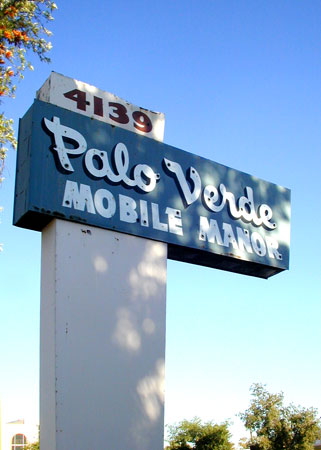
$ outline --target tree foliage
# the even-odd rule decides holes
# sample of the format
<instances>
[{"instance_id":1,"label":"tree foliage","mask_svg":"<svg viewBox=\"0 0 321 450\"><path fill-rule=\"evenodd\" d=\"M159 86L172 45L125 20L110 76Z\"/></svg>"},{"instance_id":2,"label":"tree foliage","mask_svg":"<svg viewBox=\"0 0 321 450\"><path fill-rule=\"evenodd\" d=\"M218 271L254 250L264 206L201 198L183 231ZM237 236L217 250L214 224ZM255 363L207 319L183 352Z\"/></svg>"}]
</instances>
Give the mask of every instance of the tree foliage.
<instances>
[{"instance_id":1,"label":"tree foliage","mask_svg":"<svg viewBox=\"0 0 321 450\"><path fill-rule=\"evenodd\" d=\"M27 445L27 447L25 447L25 450L39 450L40 448L39 439L37 442Z\"/></svg>"},{"instance_id":2,"label":"tree foliage","mask_svg":"<svg viewBox=\"0 0 321 450\"><path fill-rule=\"evenodd\" d=\"M23 73L26 68L33 69L30 63L26 58L26 54L28 50L38 55L41 61L50 62L47 53L51 48L51 43L47 40L51 33L44 24L53 19L51 14L57 7L55 3L51 0L0 0L0 104L3 97L14 97L17 79L23 79ZM15 148L16 142L12 126L12 120L5 117L4 112L0 112L0 178L3 170L8 144Z\"/></svg>"},{"instance_id":3,"label":"tree foliage","mask_svg":"<svg viewBox=\"0 0 321 450\"><path fill-rule=\"evenodd\" d=\"M231 450L234 448L232 443L229 442L230 434L228 428L228 423L216 424L209 422L202 424L200 418L195 418L191 421L184 420L177 425L168 427L169 433L169 443L168 450L187 450L191 449L202 450Z\"/></svg>"},{"instance_id":4,"label":"tree foliage","mask_svg":"<svg viewBox=\"0 0 321 450\"><path fill-rule=\"evenodd\" d=\"M254 384L251 388L252 400L249 408L244 412L239 415L244 424L246 429L250 432L250 439L244 439L241 444L241 448L253 450L282 450L286 449L297 450L314 450L314 443L320 434L320 422L317 416L317 411L312 408L306 409L301 407L297 407L292 404L288 406L284 406L283 402L284 398L283 393L275 394L270 394L262 384Z\"/></svg>"}]
</instances>

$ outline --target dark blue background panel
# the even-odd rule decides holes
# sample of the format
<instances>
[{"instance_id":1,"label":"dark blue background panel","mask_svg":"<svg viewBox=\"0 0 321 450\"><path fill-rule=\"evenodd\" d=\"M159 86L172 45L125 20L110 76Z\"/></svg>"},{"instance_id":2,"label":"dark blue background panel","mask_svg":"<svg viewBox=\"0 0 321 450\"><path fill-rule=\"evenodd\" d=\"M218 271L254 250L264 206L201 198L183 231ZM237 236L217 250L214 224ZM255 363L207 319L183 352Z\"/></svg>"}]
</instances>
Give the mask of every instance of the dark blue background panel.
<instances>
[{"instance_id":1,"label":"dark blue background panel","mask_svg":"<svg viewBox=\"0 0 321 450\"><path fill-rule=\"evenodd\" d=\"M40 231L55 217L160 241L168 243L168 256L172 259L259 277L266 278L289 268L290 217L290 191L284 188L181 150L41 101L36 101L20 122L15 198L14 225Z\"/></svg>"}]
</instances>

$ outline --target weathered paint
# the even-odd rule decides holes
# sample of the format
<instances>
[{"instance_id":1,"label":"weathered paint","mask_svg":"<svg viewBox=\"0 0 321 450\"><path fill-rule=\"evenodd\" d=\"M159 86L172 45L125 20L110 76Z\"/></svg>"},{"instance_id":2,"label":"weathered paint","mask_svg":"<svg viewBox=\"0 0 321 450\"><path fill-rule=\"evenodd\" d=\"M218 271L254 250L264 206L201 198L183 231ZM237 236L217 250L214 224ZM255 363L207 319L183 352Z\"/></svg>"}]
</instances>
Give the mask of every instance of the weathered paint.
<instances>
[{"instance_id":1,"label":"weathered paint","mask_svg":"<svg viewBox=\"0 0 321 450\"><path fill-rule=\"evenodd\" d=\"M20 123L14 225L40 231L53 217L57 217L169 243L169 258L182 261L265 278L289 268L290 218L290 190L281 187L173 147L67 110L41 101L36 101Z\"/></svg>"},{"instance_id":2,"label":"weathered paint","mask_svg":"<svg viewBox=\"0 0 321 450\"><path fill-rule=\"evenodd\" d=\"M37 92L37 99L44 101L101 121L142 135L159 141L163 141L165 121L165 117L163 113L156 112L134 105L119 97L111 93L99 89L89 84L74 79L52 71L50 76L43 85Z\"/></svg>"}]
</instances>

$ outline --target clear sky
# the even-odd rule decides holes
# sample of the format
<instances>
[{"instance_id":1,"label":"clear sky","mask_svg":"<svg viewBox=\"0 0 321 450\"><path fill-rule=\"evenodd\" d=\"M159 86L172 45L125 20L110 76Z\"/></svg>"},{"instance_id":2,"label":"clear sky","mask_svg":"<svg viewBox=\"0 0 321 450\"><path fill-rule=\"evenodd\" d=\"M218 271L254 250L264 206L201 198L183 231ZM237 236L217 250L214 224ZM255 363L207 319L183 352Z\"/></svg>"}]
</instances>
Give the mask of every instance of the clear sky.
<instances>
[{"instance_id":1,"label":"clear sky","mask_svg":"<svg viewBox=\"0 0 321 450\"><path fill-rule=\"evenodd\" d=\"M14 118L15 125L32 103L36 92L52 70L88 83L149 109L164 112L166 117L164 142L291 189L292 203L290 270L264 280L168 261L167 313L166 390L165 423L171 423L195 416L219 422L229 418L235 423L232 429L236 440L243 433L235 414L246 409L250 401L249 388L253 382L265 383L271 392L284 391L286 401L321 410L320 355L321 331L320 209L321 131L321 5L320 1L278 0L200 0L196 1L166 0L161 2L120 0L116 2L57 0L59 9L51 26L53 33L50 65L42 64L32 57L35 72L28 72L18 88L15 100L5 101L2 106L7 115ZM0 187L0 204L5 208L1 214L0 241L4 243L4 250L0 255L0 294L1 298L0 331L1 360L0 381L3 412L10 421L28 415L37 416L38 400L40 272L40 233L12 227L12 216L15 172L15 153L10 151L4 175L6 179Z\"/></svg>"}]
</instances>

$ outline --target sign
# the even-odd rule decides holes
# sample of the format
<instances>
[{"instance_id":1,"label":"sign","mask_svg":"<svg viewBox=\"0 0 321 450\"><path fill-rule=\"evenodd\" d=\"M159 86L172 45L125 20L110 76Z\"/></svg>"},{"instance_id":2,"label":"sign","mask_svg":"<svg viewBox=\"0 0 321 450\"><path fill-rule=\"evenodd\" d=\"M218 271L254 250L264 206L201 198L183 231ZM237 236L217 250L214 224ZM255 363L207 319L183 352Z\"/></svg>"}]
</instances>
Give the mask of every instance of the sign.
<instances>
[{"instance_id":1,"label":"sign","mask_svg":"<svg viewBox=\"0 0 321 450\"><path fill-rule=\"evenodd\" d=\"M14 221L14 225L39 231L54 217L161 241L168 243L168 258L265 278L289 268L290 213L290 194L289 190L184 151L131 132L41 101L36 101L20 122Z\"/></svg>"},{"instance_id":2,"label":"sign","mask_svg":"<svg viewBox=\"0 0 321 450\"><path fill-rule=\"evenodd\" d=\"M155 112L133 105L115 95L97 88L86 83L52 72L50 76L37 93L37 99L47 102L109 124L120 127L139 134L159 141L163 141L165 121L165 117L163 113Z\"/></svg>"}]
</instances>

